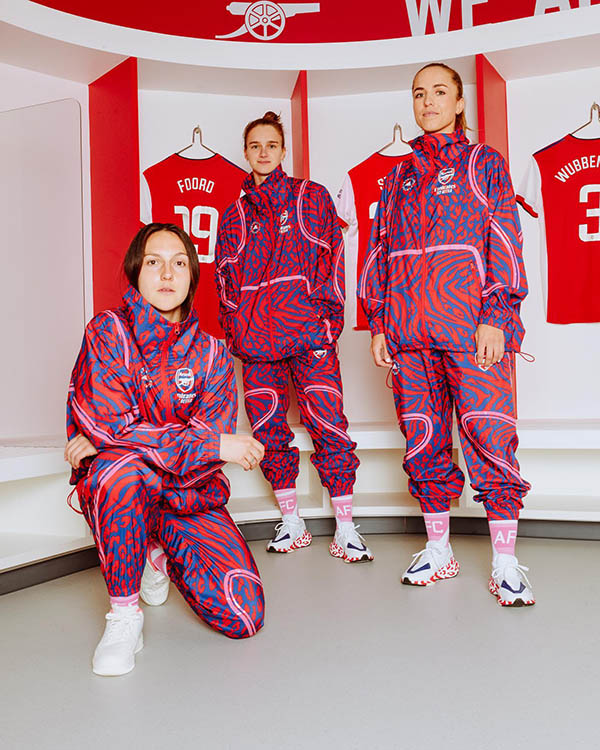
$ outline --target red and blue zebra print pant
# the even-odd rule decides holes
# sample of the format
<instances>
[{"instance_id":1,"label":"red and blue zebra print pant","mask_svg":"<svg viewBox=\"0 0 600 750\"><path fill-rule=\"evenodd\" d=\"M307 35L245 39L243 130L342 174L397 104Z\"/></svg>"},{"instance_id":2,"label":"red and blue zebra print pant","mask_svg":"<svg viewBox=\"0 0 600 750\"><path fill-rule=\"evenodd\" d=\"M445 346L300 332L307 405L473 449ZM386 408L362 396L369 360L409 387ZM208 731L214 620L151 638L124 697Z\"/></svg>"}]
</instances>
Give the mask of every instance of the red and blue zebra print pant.
<instances>
[{"instance_id":1,"label":"red and blue zebra print pant","mask_svg":"<svg viewBox=\"0 0 600 750\"><path fill-rule=\"evenodd\" d=\"M476 501L482 502L490 520L517 519L530 486L520 475L515 453L518 445L513 384L514 354L506 353L501 361L484 372L475 363L474 353L433 350L412 350L396 353L392 373L392 384L399 424L407 443L403 467L409 477L409 488L412 495L419 500L423 513L435 513L449 510L451 500L460 497L464 483L464 474L452 459L452 410L456 409L459 435Z\"/></svg>"},{"instance_id":2,"label":"red and blue zebra print pant","mask_svg":"<svg viewBox=\"0 0 600 750\"><path fill-rule=\"evenodd\" d=\"M264 618L264 600L262 584L251 551L224 506L229 496L229 484L221 472L215 472L198 489L198 512L176 513L165 500L162 475L146 464L140 456L128 450L114 449L101 452L91 464L90 471L77 487L81 507L94 535L102 571L110 596L128 596L138 593L146 557L146 542L150 536L162 545L166 554L169 577L197 615L215 629L232 638L243 638L253 635L262 627Z\"/></svg>"},{"instance_id":3,"label":"red and blue zebra print pant","mask_svg":"<svg viewBox=\"0 0 600 750\"><path fill-rule=\"evenodd\" d=\"M289 445L294 436L286 418L289 402L288 378L290 374L296 391L301 418L313 441L315 452L310 458L331 498L352 494L356 472L359 462L355 454L356 443L347 434L348 423L343 410L342 384L338 359L335 350L316 350L278 361L244 363L243 374L245 404L254 437L265 445L265 455L261 467L266 478L275 490L294 487L299 469L299 450Z\"/></svg>"}]
</instances>

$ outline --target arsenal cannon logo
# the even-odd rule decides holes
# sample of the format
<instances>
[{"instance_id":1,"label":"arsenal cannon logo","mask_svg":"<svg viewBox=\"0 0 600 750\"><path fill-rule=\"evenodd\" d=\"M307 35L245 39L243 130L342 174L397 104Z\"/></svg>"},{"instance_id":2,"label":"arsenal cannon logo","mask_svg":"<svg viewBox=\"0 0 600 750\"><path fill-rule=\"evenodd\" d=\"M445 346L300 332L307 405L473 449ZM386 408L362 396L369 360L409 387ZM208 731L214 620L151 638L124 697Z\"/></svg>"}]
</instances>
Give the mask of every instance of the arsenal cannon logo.
<instances>
[{"instance_id":1,"label":"arsenal cannon logo","mask_svg":"<svg viewBox=\"0 0 600 750\"><path fill-rule=\"evenodd\" d=\"M283 32L287 19L301 13L320 13L320 3L278 3L270 1L260 2L232 2L226 8L232 15L244 17L244 24L235 31L225 35L217 35L215 39L232 39L248 33L260 41L270 41L276 38Z\"/></svg>"}]
</instances>

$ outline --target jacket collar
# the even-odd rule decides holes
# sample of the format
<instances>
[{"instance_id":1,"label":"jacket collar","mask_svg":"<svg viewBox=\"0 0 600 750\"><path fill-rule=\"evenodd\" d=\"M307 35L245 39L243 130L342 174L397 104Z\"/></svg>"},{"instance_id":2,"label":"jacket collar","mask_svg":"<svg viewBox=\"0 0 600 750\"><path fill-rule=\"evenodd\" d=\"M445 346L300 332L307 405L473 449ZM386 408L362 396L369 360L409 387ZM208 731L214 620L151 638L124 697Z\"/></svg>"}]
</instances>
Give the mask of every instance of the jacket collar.
<instances>
[{"instance_id":1,"label":"jacket collar","mask_svg":"<svg viewBox=\"0 0 600 750\"><path fill-rule=\"evenodd\" d=\"M266 207L266 204L275 205L286 202L286 196L288 188L288 178L286 174L279 165L274 171L270 173L263 183L259 186L256 185L252 173L248 174L242 186L247 199L258 208L262 207Z\"/></svg>"},{"instance_id":2,"label":"jacket collar","mask_svg":"<svg viewBox=\"0 0 600 750\"><path fill-rule=\"evenodd\" d=\"M409 142L414 152L414 162L418 172L429 172L457 160L469 143L462 129L457 129L451 134L425 134Z\"/></svg>"},{"instance_id":3,"label":"jacket collar","mask_svg":"<svg viewBox=\"0 0 600 750\"><path fill-rule=\"evenodd\" d=\"M124 311L127 322L140 351L145 358L149 358L160 351L161 347L170 339L172 346L181 339L197 322L197 317L193 308L185 320L175 323L170 323L147 302L138 291L130 287L123 297Z\"/></svg>"}]
</instances>

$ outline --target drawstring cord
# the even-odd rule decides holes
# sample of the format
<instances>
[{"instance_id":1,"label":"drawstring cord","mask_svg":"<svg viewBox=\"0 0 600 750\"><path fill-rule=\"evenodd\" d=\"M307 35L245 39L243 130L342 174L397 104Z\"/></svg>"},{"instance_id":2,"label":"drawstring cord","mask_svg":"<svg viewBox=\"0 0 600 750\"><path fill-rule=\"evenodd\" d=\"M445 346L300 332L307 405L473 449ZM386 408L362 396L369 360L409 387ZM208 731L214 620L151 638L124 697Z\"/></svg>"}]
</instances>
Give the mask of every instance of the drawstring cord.
<instances>
[{"instance_id":1,"label":"drawstring cord","mask_svg":"<svg viewBox=\"0 0 600 750\"><path fill-rule=\"evenodd\" d=\"M67 505L76 513L82 515L84 515L82 510L79 510L74 507L71 501L71 499L73 495L77 490L77 484L69 494L67 498Z\"/></svg>"},{"instance_id":2,"label":"drawstring cord","mask_svg":"<svg viewBox=\"0 0 600 750\"><path fill-rule=\"evenodd\" d=\"M536 361L536 359L534 355L525 352L519 351L520 352L516 352L525 362L532 363Z\"/></svg>"}]
</instances>

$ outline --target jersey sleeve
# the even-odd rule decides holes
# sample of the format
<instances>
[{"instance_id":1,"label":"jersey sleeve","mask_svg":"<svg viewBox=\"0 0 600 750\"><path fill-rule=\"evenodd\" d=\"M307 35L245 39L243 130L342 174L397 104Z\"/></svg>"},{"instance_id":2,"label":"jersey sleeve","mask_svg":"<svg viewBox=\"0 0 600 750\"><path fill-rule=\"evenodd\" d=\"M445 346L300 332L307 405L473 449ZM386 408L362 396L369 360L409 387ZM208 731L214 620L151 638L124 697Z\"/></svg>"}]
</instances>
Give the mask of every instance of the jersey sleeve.
<instances>
[{"instance_id":1,"label":"jersey sleeve","mask_svg":"<svg viewBox=\"0 0 600 750\"><path fill-rule=\"evenodd\" d=\"M140 178L140 222L145 225L153 221L152 214L152 199L151 194L145 174L144 172Z\"/></svg>"},{"instance_id":2,"label":"jersey sleeve","mask_svg":"<svg viewBox=\"0 0 600 750\"><path fill-rule=\"evenodd\" d=\"M142 418L134 380L127 367L124 345L113 324L107 321L107 313L102 313L93 319L86 329L83 343L72 375L67 408L67 426L69 438L77 431L85 435L99 452L108 448L123 447L140 455L150 465L172 474L183 475L196 471L201 467L220 465L220 431L222 427L230 428L234 421L231 411L236 402L233 368L222 362L216 369L208 397L210 415L221 409L224 417L213 421L203 420L182 424L153 425Z\"/></svg>"},{"instance_id":3,"label":"jersey sleeve","mask_svg":"<svg viewBox=\"0 0 600 750\"><path fill-rule=\"evenodd\" d=\"M511 340L522 327L520 319L520 304L527 294L527 283L522 255L522 233L512 184L505 160L498 152L493 152L487 171L488 178L487 195L489 214L489 223L486 253L486 279L482 294L483 301L479 319L479 323L493 326L504 330L507 348L518 348L519 342Z\"/></svg>"},{"instance_id":4,"label":"jersey sleeve","mask_svg":"<svg viewBox=\"0 0 600 750\"><path fill-rule=\"evenodd\" d=\"M341 187L336 196L335 203L335 207L339 218L343 227L349 227L357 224L357 217L354 191L352 181L348 173Z\"/></svg>"},{"instance_id":5,"label":"jersey sleeve","mask_svg":"<svg viewBox=\"0 0 600 750\"><path fill-rule=\"evenodd\" d=\"M534 156L532 156L529 163L518 190L516 198L517 201L532 217L537 218L541 212L542 201L541 186L541 176L538 164Z\"/></svg>"},{"instance_id":6,"label":"jersey sleeve","mask_svg":"<svg viewBox=\"0 0 600 750\"><path fill-rule=\"evenodd\" d=\"M359 279L357 289L357 296L367 319L372 336L379 334L384 332L384 312L388 273L387 262L388 255L386 217L388 201L390 200L388 184L388 179L386 178L378 204L372 226L364 264Z\"/></svg>"}]
</instances>

